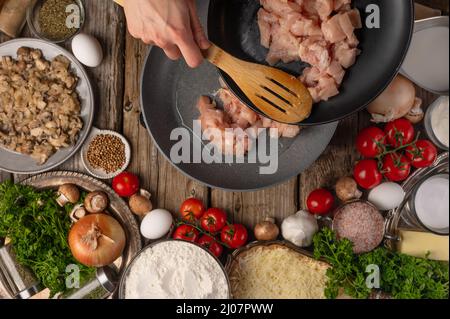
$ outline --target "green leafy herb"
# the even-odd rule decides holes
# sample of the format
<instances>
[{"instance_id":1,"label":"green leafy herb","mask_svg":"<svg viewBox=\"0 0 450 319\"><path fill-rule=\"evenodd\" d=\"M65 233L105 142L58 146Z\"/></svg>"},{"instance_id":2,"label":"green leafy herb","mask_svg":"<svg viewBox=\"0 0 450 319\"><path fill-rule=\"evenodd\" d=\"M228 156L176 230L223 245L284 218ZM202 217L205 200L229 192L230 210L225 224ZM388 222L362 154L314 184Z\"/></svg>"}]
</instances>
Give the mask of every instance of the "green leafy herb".
<instances>
[{"instance_id":1,"label":"green leafy herb","mask_svg":"<svg viewBox=\"0 0 450 319\"><path fill-rule=\"evenodd\" d=\"M366 271L368 265L377 265L380 270L380 289L394 298L401 299L447 299L449 294L449 272L448 263L419 258L394 252L381 247L371 252L359 255L353 254L352 244L348 239L337 240L333 231L328 228L324 228L314 236L314 257L323 258L333 266L327 272L328 280L325 294L327 298L336 298L341 291L354 298L368 298L372 291L366 284L366 279L369 274Z\"/></svg>"},{"instance_id":2,"label":"green leafy herb","mask_svg":"<svg viewBox=\"0 0 450 319\"><path fill-rule=\"evenodd\" d=\"M66 275L66 267L70 264L75 264L79 266L81 277L91 276L94 269L79 264L72 256L67 239L71 224L68 213L56 203L54 190L37 191L31 187L15 184L10 181L0 183L0 237L9 237L12 244L19 263L30 268L35 274L38 280L46 287L50 289L52 298L56 293L66 291L65 279Z\"/></svg>"}]
</instances>

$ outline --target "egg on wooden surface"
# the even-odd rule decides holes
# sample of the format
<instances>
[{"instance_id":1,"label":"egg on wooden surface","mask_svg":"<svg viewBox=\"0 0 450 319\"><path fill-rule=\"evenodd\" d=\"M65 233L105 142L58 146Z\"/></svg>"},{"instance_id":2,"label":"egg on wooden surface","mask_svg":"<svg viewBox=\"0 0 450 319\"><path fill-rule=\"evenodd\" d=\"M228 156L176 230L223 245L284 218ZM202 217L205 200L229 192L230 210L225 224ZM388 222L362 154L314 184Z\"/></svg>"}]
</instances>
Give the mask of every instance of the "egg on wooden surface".
<instances>
[{"instance_id":1,"label":"egg on wooden surface","mask_svg":"<svg viewBox=\"0 0 450 319\"><path fill-rule=\"evenodd\" d=\"M72 51L75 57L83 64L89 67L96 67L100 65L103 59L103 53L102 48L98 40L94 37L85 33L81 33L72 38Z\"/></svg>"},{"instance_id":2,"label":"egg on wooden surface","mask_svg":"<svg viewBox=\"0 0 450 319\"><path fill-rule=\"evenodd\" d=\"M381 184L371 190L368 196L368 201L375 205L379 210L390 210L398 207L403 201L405 197L405 192L402 187L398 184L391 182L387 182L382 184Z\"/></svg>"},{"instance_id":3,"label":"egg on wooden surface","mask_svg":"<svg viewBox=\"0 0 450 319\"><path fill-rule=\"evenodd\" d=\"M173 222L173 218L170 212L164 209L155 209L146 215L143 219L141 223L140 229L142 236L148 239L158 239L162 237L168 233Z\"/></svg>"}]
</instances>

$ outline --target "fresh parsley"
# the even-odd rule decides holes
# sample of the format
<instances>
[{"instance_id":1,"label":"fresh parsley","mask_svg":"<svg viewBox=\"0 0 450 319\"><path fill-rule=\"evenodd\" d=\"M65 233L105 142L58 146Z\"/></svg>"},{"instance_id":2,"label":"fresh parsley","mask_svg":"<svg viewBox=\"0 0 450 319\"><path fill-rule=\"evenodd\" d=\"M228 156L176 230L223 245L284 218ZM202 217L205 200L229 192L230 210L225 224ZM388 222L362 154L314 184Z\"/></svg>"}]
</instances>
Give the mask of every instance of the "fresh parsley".
<instances>
[{"instance_id":1,"label":"fresh parsley","mask_svg":"<svg viewBox=\"0 0 450 319\"><path fill-rule=\"evenodd\" d=\"M314 256L325 260L332 266L327 272L328 281L325 293L326 297L334 299L342 292L354 298L368 298L372 291L366 286L366 266L373 264L380 268L380 287L382 291L397 299L447 299L449 295L449 268L448 263L410 256L391 251L385 248L380 247L368 253L357 255L353 253L351 242L347 239L337 240L334 232L328 228L324 228L314 236Z\"/></svg>"}]
</instances>

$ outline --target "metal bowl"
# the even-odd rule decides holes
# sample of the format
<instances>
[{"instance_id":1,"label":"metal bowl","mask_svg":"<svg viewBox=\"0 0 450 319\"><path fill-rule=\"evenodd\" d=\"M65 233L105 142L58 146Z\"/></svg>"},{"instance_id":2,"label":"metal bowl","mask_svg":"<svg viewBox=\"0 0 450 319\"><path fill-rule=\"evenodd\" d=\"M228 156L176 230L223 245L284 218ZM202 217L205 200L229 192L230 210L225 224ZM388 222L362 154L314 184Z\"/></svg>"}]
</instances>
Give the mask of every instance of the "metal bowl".
<instances>
[{"instance_id":1,"label":"metal bowl","mask_svg":"<svg viewBox=\"0 0 450 319\"><path fill-rule=\"evenodd\" d=\"M437 235L449 235L449 228L438 229L427 226L422 222L418 215L415 202L416 197L419 190L424 183L429 180L435 178L439 177L449 179L449 172L445 172L433 175L419 181L412 194L411 194L409 202L410 212L414 221L415 221L421 230L433 233Z\"/></svg>"},{"instance_id":2,"label":"metal bowl","mask_svg":"<svg viewBox=\"0 0 450 319\"><path fill-rule=\"evenodd\" d=\"M226 270L217 257L214 256L210 251L195 243L180 240L170 239L163 239L152 243L148 245L144 248L134 257L125 270L122 274L119 285L118 299L125 299L125 289L127 277L131 268L132 268L137 259L148 249L151 249L161 243L173 241L177 241L198 247L198 248L203 250L209 254L216 262L220 267L226 279L228 288L228 299L232 298L231 297L231 287L229 279Z\"/></svg>"},{"instance_id":3,"label":"metal bowl","mask_svg":"<svg viewBox=\"0 0 450 319\"><path fill-rule=\"evenodd\" d=\"M449 147L443 144L436 136L432 127L432 114L433 112L440 103L446 99L448 102L449 98L448 96L441 96L428 107L425 114L424 125L426 133L429 139L438 147L443 150L449 151Z\"/></svg>"},{"instance_id":4,"label":"metal bowl","mask_svg":"<svg viewBox=\"0 0 450 319\"><path fill-rule=\"evenodd\" d=\"M414 27L414 33L412 39L412 46L414 43L414 38L415 34L424 30L439 27L449 27L449 16L440 16L421 20L415 22ZM410 75L411 70L407 68L406 62L408 61L410 55L415 53L411 49L407 55L400 71L400 73L426 90L435 94L442 95L449 95L449 89L443 91L439 91L422 83L417 79ZM445 66L442 67L445 68Z\"/></svg>"},{"instance_id":5,"label":"metal bowl","mask_svg":"<svg viewBox=\"0 0 450 319\"><path fill-rule=\"evenodd\" d=\"M47 0L36 0L33 5L28 8L27 13L27 23L29 27L32 34L38 38L53 43L61 43L66 41L70 39L80 32L84 25L86 17L84 4L82 0L73 0L79 8L80 12L80 24L77 30L66 37L59 39L52 39L47 37L41 30L39 23L39 11L43 4Z\"/></svg>"},{"instance_id":6,"label":"metal bowl","mask_svg":"<svg viewBox=\"0 0 450 319\"><path fill-rule=\"evenodd\" d=\"M48 61L61 54L70 60L72 69L77 75L79 79L77 89L81 104L81 117L84 124L77 141L75 145L67 148L61 149L50 157L46 163L39 165L29 156L10 151L4 148L0 144L0 169L11 173L20 174L38 174L53 169L62 164L74 155L82 145L89 134L92 126L94 115L94 93L88 75L82 66L71 53L57 45L39 39L27 38L21 38L0 44L0 56L7 56L16 57L17 49L23 46L42 50L43 55Z\"/></svg>"}]
</instances>

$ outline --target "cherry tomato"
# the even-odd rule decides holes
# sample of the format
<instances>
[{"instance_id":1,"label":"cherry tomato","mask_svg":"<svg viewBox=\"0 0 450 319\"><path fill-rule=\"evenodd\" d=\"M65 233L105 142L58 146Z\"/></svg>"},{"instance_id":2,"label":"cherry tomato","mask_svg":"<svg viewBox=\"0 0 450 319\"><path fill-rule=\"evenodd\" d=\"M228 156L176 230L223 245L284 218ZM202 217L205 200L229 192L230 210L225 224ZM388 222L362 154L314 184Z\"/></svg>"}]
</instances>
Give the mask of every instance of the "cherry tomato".
<instances>
[{"instance_id":1,"label":"cherry tomato","mask_svg":"<svg viewBox=\"0 0 450 319\"><path fill-rule=\"evenodd\" d=\"M381 183L382 179L382 175L378 168L378 164L376 160L370 159L360 160L355 166L354 169L354 177L359 186L366 189L371 189L375 187Z\"/></svg>"},{"instance_id":2,"label":"cherry tomato","mask_svg":"<svg viewBox=\"0 0 450 319\"><path fill-rule=\"evenodd\" d=\"M195 198L190 198L185 200L182 204L180 208L180 213L182 217L182 219L193 222L201 218L205 211L204 203L200 200Z\"/></svg>"},{"instance_id":3,"label":"cherry tomato","mask_svg":"<svg viewBox=\"0 0 450 319\"><path fill-rule=\"evenodd\" d=\"M223 247L212 237L207 235L204 235L199 238L198 243L200 245L204 247L214 254L218 259L221 255L223 251Z\"/></svg>"},{"instance_id":4,"label":"cherry tomato","mask_svg":"<svg viewBox=\"0 0 450 319\"><path fill-rule=\"evenodd\" d=\"M192 226L190 225L185 224L180 226L174 231L173 238L175 239L179 239L192 242L196 242L199 236L199 231Z\"/></svg>"},{"instance_id":5,"label":"cherry tomato","mask_svg":"<svg viewBox=\"0 0 450 319\"><path fill-rule=\"evenodd\" d=\"M405 118L401 118L390 122L387 124L384 130L386 134L387 138L387 142L392 146L397 147L411 143L414 139L415 135L415 131L413 126L411 122Z\"/></svg>"},{"instance_id":6,"label":"cherry tomato","mask_svg":"<svg viewBox=\"0 0 450 319\"><path fill-rule=\"evenodd\" d=\"M405 180L409 175L411 170L411 166L408 160L405 156L398 154L389 154L383 158L383 170L385 177L391 181L395 182L399 182Z\"/></svg>"},{"instance_id":7,"label":"cherry tomato","mask_svg":"<svg viewBox=\"0 0 450 319\"><path fill-rule=\"evenodd\" d=\"M124 172L113 178L112 185L112 186L114 190L119 196L124 197L129 197L135 194L139 189L139 180L137 176L129 172Z\"/></svg>"},{"instance_id":8,"label":"cherry tomato","mask_svg":"<svg viewBox=\"0 0 450 319\"><path fill-rule=\"evenodd\" d=\"M383 152L385 143L386 136L384 132L380 128L373 126L363 129L358 135L356 141L356 147L360 154L364 156L364 157L373 158Z\"/></svg>"},{"instance_id":9,"label":"cherry tomato","mask_svg":"<svg viewBox=\"0 0 450 319\"><path fill-rule=\"evenodd\" d=\"M313 214L322 215L326 214L330 212L334 205L334 198L332 194L328 190L324 189L317 189L310 193L307 199L307 205L309 212Z\"/></svg>"},{"instance_id":10,"label":"cherry tomato","mask_svg":"<svg viewBox=\"0 0 450 319\"><path fill-rule=\"evenodd\" d=\"M226 217L227 219L226 213L222 209L214 208L210 208L203 214L200 220L200 224L203 229L209 232L214 233L221 230L226 224Z\"/></svg>"},{"instance_id":11,"label":"cherry tomato","mask_svg":"<svg viewBox=\"0 0 450 319\"><path fill-rule=\"evenodd\" d=\"M246 243L248 238L248 234L246 229L243 225L239 224L234 224L230 225L227 225L222 229L221 234L221 239L223 243L224 243L231 248L236 249L242 246Z\"/></svg>"},{"instance_id":12,"label":"cherry tomato","mask_svg":"<svg viewBox=\"0 0 450 319\"><path fill-rule=\"evenodd\" d=\"M418 168L422 168L431 166L435 161L437 157L437 150L435 146L430 141L426 140L418 140L415 144L407 147L405 154L408 159L413 167Z\"/></svg>"}]
</instances>

